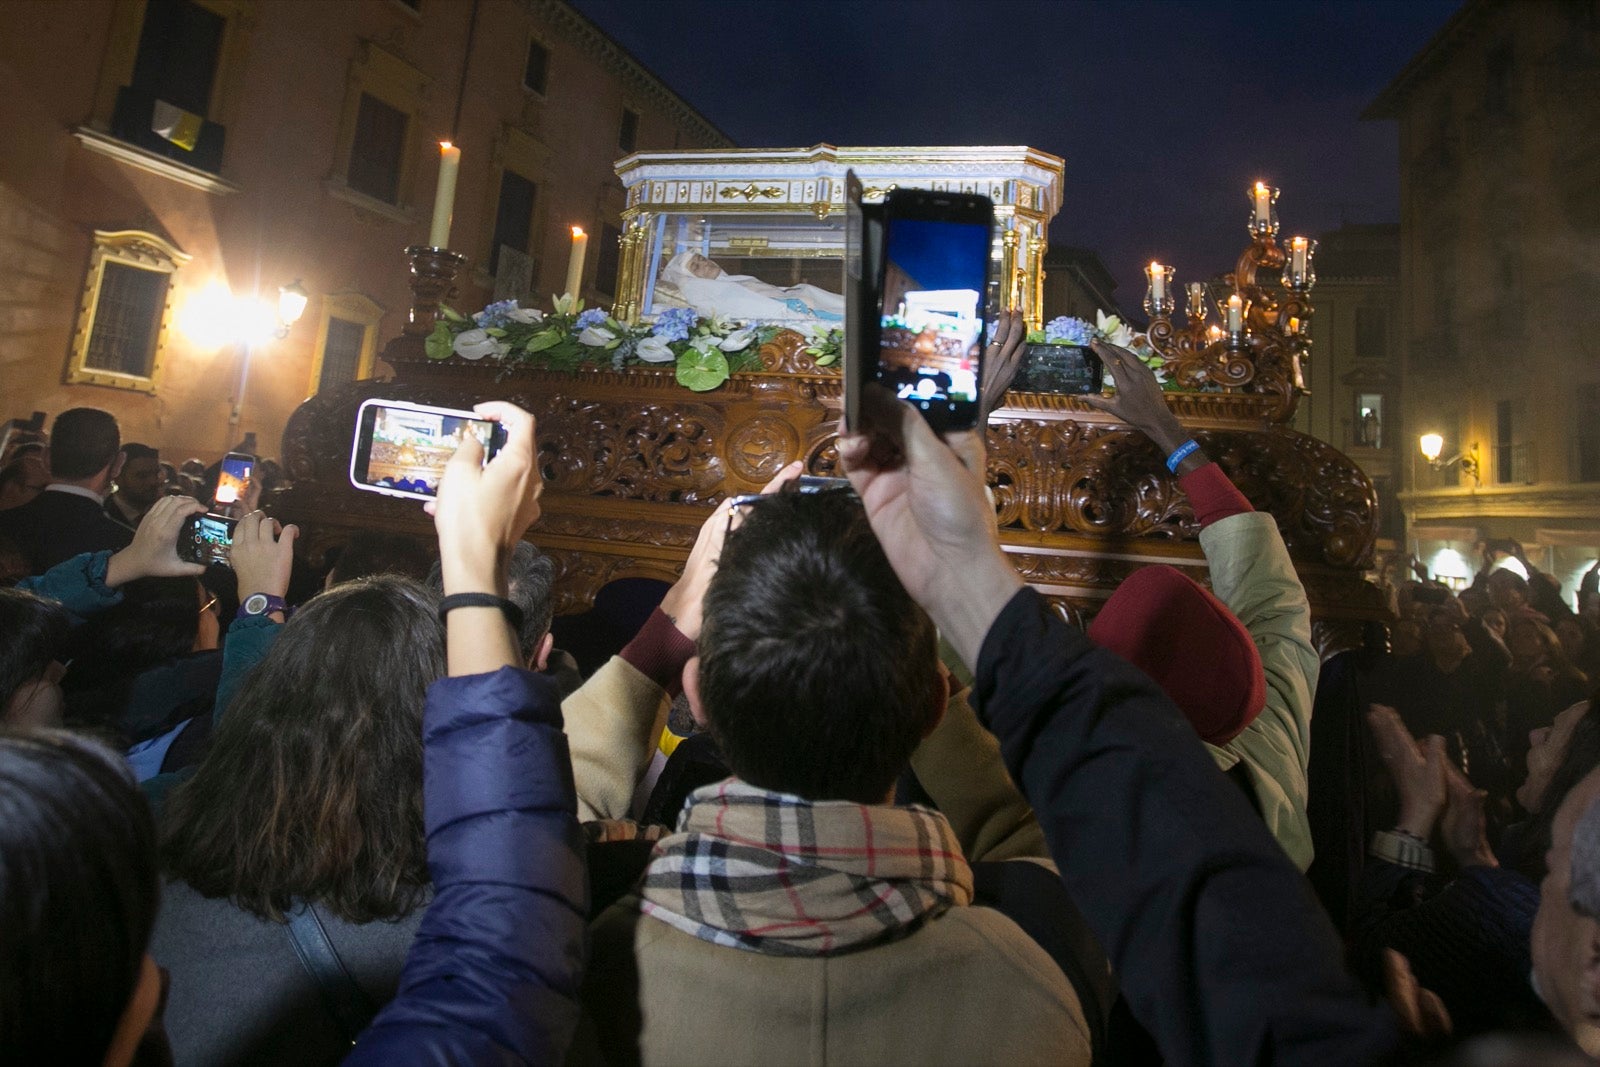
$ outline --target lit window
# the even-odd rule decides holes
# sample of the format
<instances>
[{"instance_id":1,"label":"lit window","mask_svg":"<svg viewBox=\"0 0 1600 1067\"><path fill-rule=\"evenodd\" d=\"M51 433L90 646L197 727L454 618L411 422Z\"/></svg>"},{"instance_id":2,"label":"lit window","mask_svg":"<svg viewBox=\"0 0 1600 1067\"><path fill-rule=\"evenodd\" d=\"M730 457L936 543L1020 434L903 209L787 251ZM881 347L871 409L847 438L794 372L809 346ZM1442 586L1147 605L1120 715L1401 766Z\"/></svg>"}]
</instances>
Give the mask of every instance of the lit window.
<instances>
[{"instance_id":1,"label":"lit window","mask_svg":"<svg viewBox=\"0 0 1600 1067\"><path fill-rule=\"evenodd\" d=\"M348 292L329 295L323 299L317 333L318 343L313 362L310 391L314 393L372 376L376 358L376 339L383 312L383 308L362 294Z\"/></svg>"},{"instance_id":2,"label":"lit window","mask_svg":"<svg viewBox=\"0 0 1600 1067\"><path fill-rule=\"evenodd\" d=\"M155 235L138 231L96 231L94 248L84 286L67 377L68 382L122 387L154 393L168 320L171 276L191 258Z\"/></svg>"}]
</instances>

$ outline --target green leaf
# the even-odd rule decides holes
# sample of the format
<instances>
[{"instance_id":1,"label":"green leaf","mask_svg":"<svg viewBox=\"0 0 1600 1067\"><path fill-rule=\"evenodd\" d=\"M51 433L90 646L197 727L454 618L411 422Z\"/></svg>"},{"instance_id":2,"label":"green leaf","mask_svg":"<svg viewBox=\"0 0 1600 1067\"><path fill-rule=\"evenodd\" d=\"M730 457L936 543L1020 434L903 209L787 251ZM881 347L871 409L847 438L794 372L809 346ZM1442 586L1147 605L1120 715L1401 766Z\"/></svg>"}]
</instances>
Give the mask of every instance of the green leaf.
<instances>
[{"instance_id":1,"label":"green leaf","mask_svg":"<svg viewBox=\"0 0 1600 1067\"><path fill-rule=\"evenodd\" d=\"M491 337L502 338L506 336L506 330L502 328L494 327L485 328L485 333Z\"/></svg>"},{"instance_id":2,"label":"green leaf","mask_svg":"<svg viewBox=\"0 0 1600 1067\"><path fill-rule=\"evenodd\" d=\"M459 323L463 323L467 321L466 317L449 306L440 304L439 309L439 314L448 322Z\"/></svg>"},{"instance_id":3,"label":"green leaf","mask_svg":"<svg viewBox=\"0 0 1600 1067\"><path fill-rule=\"evenodd\" d=\"M425 352L428 358L434 360L441 360L451 357L453 350L454 334L445 322L436 322L434 329L428 336L424 343Z\"/></svg>"},{"instance_id":4,"label":"green leaf","mask_svg":"<svg viewBox=\"0 0 1600 1067\"><path fill-rule=\"evenodd\" d=\"M822 355L817 357L814 362L819 367L831 365L837 361L839 354L835 352Z\"/></svg>"},{"instance_id":5,"label":"green leaf","mask_svg":"<svg viewBox=\"0 0 1600 1067\"><path fill-rule=\"evenodd\" d=\"M552 329L533 335L524 346L524 350L529 353L540 352L551 348L562 340L562 334L557 330Z\"/></svg>"},{"instance_id":6,"label":"green leaf","mask_svg":"<svg viewBox=\"0 0 1600 1067\"><path fill-rule=\"evenodd\" d=\"M680 356L676 364L676 379L679 384L693 391L702 392L713 390L729 380L730 370L727 359L719 350L706 351L692 348Z\"/></svg>"}]
</instances>

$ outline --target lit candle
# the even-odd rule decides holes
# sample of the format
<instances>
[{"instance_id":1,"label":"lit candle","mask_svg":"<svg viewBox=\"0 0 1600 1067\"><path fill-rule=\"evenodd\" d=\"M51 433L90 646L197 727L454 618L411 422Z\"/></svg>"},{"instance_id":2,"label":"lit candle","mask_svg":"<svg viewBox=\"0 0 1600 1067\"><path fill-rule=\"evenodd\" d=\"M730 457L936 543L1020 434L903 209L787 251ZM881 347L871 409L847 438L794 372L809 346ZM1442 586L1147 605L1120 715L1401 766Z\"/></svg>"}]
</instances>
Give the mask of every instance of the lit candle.
<instances>
[{"instance_id":1,"label":"lit candle","mask_svg":"<svg viewBox=\"0 0 1600 1067\"><path fill-rule=\"evenodd\" d=\"M1230 333L1238 333L1242 331L1243 300L1239 293L1233 293L1227 301L1227 328Z\"/></svg>"},{"instance_id":2,"label":"lit candle","mask_svg":"<svg viewBox=\"0 0 1600 1067\"><path fill-rule=\"evenodd\" d=\"M1290 316L1288 320L1288 325L1287 332L1292 335L1298 335L1300 328L1300 321L1298 317Z\"/></svg>"},{"instance_id":3,"label":"lit candle","mask_svg":"<svg viewBox=\"0 0 1600 1067\"><path fill-rule=\"evenodd\" d=\"M428 245L437 248L448 248L461 150L448 142L440 142L440 168Z\"/></svg>"},{"instance_id":4,"label":"lit candle","mask_svg":"<svg viewBox=\"0 0 1600 1067\"><path fill-rule=\"evenodd\" d=\"M1147 269L1153 300L1158 303L1164 302L1166 295L1166 267L1158 262L1152 262Z\"/></svg>"},{"instance_id":5,"label":"lit candle","mask_svg":"<svg viewBox=\"0 0 1600 1067\"><path fill-rule=\"evenodd\" d=\"M1291 239L1291 269L1295 275L1303 275L1306 269L1308 242L1304 236L1296 236Z\"/></svg>"},{"instance_id":6,"label":"lit candle","mask_svg":"<svg viewBox=\"0 0 1600 1067\"><path fill-rule=\"evenodd\" d=\"M1252 191L1255 220L1258 226L1267 226L1270 222L1271 200L1271 189L1264 183L1259 181L1254 184Z\"/></svg>"},{"instance_id":7,"label":"lit candle","mask_svg":"<svg viewBox=\"0 0 1600 1067\"><path fill-rule=\"evenodd\" d=\"M588 236L581 227L573 226L571 230L572 236L572 245L566 279L565 293L573 295L580 295L588 240Z\"/></svg>"}]
</instances>

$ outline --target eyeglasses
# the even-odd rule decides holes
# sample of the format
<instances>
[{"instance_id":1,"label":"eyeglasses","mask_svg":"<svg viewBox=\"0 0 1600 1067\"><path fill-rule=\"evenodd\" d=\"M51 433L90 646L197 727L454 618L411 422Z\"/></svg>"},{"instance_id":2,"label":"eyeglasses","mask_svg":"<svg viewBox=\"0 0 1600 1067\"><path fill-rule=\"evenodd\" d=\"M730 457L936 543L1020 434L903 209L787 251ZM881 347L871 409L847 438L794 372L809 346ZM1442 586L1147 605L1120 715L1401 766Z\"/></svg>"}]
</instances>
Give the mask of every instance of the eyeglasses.
<instances>
[{"instance_id":1,"label":"eyeglasses","mask_svg":"<svg viewBox=\"0 0 1600 1067\"><path fill-rule=\"evenodd\" d=\"M217 595L213 593L199 609L198 614L203 615L208 611L214 610L217 606L219 601Z\"/></svg>"}]
</instances>

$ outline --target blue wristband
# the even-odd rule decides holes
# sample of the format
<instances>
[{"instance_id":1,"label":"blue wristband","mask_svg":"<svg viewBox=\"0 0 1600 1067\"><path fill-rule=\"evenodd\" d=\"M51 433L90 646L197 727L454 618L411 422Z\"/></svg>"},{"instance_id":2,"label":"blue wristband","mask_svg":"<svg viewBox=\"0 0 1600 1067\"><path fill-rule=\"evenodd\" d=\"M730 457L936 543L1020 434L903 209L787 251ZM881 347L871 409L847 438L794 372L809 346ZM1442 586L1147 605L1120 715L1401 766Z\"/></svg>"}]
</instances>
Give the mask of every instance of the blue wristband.
<instances>
[{"instance_id":1,"label":"blue wristband","mask_svg":"<svg viewBox=\"0 0 1600 1067\"><path fill-rule=\"evenodd\" d=\"M1190 439L1179 446L1166 458L1166 465L1170 472L1175 474L1179 465L1188 457L1198 451L1200 447L1196 441Z\"/></svg>"}]
</instances>

